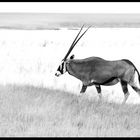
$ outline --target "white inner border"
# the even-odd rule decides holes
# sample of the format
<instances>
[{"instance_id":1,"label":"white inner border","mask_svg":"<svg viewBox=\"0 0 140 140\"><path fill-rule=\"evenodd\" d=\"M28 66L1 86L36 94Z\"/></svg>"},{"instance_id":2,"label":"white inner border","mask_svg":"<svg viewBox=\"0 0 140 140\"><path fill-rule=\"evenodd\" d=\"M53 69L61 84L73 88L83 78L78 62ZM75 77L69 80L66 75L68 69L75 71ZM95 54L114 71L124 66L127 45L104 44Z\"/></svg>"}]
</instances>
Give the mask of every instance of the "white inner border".
<instances>
[{"instance_id":1,"label":"white inner border","mask_svg":"<svg viewBox=\"0 0 140 140\"><path fill-rule=\"evenodd\" d=\"M27 12L34 13L140 13L140 2L2 2L4 3L0 3L0 12L20 12L29 13Z\"/></svg>"}]
</instances>

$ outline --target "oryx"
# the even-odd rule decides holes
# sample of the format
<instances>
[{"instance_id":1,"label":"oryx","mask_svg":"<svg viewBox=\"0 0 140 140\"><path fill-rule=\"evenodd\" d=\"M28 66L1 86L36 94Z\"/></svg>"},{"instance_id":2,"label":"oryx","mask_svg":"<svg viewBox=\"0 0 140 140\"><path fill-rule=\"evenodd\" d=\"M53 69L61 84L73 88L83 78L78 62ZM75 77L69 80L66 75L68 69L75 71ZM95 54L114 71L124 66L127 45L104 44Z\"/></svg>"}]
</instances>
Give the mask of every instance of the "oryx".
<instances>
[{"instance_id":1,"label":"oryx","mask_svg":"<svg viewBox=\"0 0 140 140\"><path fill-rule=\"evenodd\" d=\"M116 83L120 82L122 89L124 93L124 98L123 103L125 103L129 95L128 86L127 88L128 83L140 96L140 75L137 69L134 64L130 61L126 59L112 61L108 61L98 57L91 57L83 59L74 59L74 55L72 55L68 60L67 58L72 50L73 48L79 40L86 32L89 28L78 38L78 37L80 33L83 28L83 25L78 34L74 40L68 51L66 55L59 66L56 73L54 74L57 76L59 76L65 73L66 72L82 81L82 88L80 92L80 93L84 93L86 90L88 86L96 85L94 86L96 87L98 94L99 92L99 97L101 97L101 85L108 86L118 84Z\"/></svg>"}]
</instances>

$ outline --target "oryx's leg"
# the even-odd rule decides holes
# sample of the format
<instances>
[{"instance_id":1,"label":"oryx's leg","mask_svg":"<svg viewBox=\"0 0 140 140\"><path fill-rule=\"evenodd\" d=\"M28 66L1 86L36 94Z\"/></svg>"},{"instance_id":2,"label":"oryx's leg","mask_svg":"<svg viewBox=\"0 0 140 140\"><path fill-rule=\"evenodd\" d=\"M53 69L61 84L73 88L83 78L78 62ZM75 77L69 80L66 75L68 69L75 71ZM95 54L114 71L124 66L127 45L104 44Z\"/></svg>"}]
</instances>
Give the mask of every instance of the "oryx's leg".
<instances>
[{"instance_id":1,"label":"oryx's leg","mask_svg":"<svg viewBox=\"0 0 140 140\"><path fill-rule=\"evenodd\" d=\"M120 81L122 88L122 89L124 93L124 99L122 103L124 104L128 98L129 94L130 94L128 90L127 83L127 82L122 80Z\"/></svg>"},{"instance_id":2,"label":"oryx's leg","mask_svg":"<svg viewBox=\"0 0 140 140\"><path fill-rule=\"evenodd\" d=\"M84 93L86 91L87 87L87 86L83 84L82 87L81 91L80 92L80 93Z\"/></svg>"},{"instance_id":3,"label":"oryx's leg","mask_svg":"<svg viewBox=\"0 0 140 140\"><path fill-rule=\"evenodd\" d=\"M97 91L100 99L102 98L101 87L100 85L95 85Z\"/></svg>"}]
</instances>

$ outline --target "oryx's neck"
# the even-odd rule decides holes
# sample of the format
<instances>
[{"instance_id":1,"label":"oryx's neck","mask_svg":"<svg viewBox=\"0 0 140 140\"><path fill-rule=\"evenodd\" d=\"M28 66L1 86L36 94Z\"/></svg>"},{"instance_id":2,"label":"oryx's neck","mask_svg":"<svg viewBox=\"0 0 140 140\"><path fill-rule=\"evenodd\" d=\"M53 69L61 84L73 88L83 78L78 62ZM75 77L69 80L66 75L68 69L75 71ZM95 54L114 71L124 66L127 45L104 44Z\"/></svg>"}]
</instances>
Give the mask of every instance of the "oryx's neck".
<instances>
[{"instance_id":1,"label":"oryx's neck","mask_svg":"<svg viewBox=\"0 0 140 140\"><path fill-rule=\"evenodd\" d=\"M84 74L82 74L82 68L83 70L82 64L81 66L79 62L78 64L79 60L78 59L78 63L76 60L68 60L66 63L66 69L69 74L79 79L80 80L82 80L84 78L82 77L86 75Z\"/></svg>"}]
</instances>

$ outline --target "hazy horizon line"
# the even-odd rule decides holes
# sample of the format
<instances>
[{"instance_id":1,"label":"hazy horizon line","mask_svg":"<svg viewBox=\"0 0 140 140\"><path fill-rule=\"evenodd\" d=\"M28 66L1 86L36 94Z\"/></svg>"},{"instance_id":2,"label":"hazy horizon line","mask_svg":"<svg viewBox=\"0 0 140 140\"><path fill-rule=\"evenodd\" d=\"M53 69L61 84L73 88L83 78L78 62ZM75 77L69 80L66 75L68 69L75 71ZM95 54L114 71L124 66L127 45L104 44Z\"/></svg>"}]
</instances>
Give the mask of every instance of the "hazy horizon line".
<instances>
[{"instance_id":1,"label":"hazy horizon line","mask_svg":"<svg viewBox=\"0 0 140 140\"><path fill-rule=\"evenodd\" d=\"M51 13L53 12L47 13L35 13L13 12L0 12L0 28L15 29L56 29L64 27L73 28L81 27L81 26L83 23L87 25L88 26L92 24L93 24L97 27L140 27L140 14L128 13L103 13Z\"/></svg>"}]
</instances>

